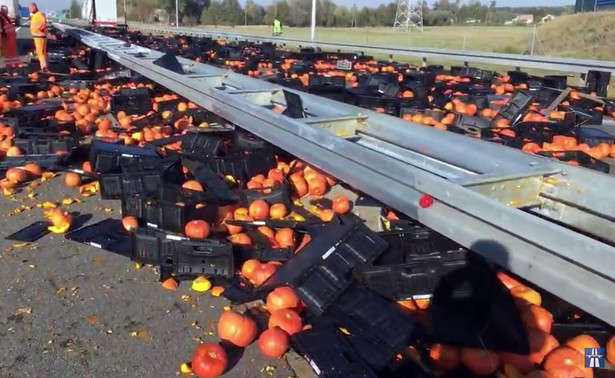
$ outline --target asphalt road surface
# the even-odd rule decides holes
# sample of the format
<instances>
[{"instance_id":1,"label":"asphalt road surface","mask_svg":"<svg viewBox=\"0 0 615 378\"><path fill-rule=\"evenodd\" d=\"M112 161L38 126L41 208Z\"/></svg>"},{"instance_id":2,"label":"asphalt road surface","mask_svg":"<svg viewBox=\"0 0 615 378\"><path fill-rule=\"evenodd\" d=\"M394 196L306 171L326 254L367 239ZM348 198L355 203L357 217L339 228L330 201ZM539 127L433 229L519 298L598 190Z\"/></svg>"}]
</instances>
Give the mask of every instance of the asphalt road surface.
<instances>
[{"instance_id":1,"label":"asphalt road surface","mask_svg":"<svg viewBox=\"0 0 615 378\"><path fill-rule=\"evenodd\" d=\"M43 220L43 209L35 206L45 201L61 201L65 198L79 198L84 202L63 206L72 212L93 215L88 224L110 217L120 218L119 201L102 201L98 195L87 198L80 197L76 189L65 187L61 174L35 188L29 198L27 189L12 197L0 195L0 332L0 377L172 377L179 373L180 364L188 360L199 339L216 342L215 327L219 314L228 303L224 298L192 291L189 282L182 283L178 291L166 291L159 285L157 272L151 267L138 268L125 257L67 240L61 235L49 234L33 244L22 245L3 238L37 220ZM255 344L251 344L237 361L231 361L233 368L225 375L231 377L314 377L310 367L297 355L289 352L284 360L261 357ZM14 215L15 210L23 206L33 208Z\"/></svg>"}]
</instances>

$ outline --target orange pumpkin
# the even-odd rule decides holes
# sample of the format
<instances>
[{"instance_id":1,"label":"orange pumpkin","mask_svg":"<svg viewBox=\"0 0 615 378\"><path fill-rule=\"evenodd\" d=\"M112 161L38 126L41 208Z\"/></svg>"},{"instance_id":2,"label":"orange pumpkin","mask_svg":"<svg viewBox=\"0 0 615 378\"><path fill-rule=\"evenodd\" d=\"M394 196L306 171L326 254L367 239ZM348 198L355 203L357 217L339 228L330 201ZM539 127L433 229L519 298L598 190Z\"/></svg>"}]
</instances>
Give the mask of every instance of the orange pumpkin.
<instances>
[{"instance_id":1,"label":"orange pumpkin","mask_svg":"<svg viewBox=\"0 0 615 378\"><path fill-rule=\"evenodd\" d=\"M24 166L24 170L25 170L27 174L34 178L36 178L41 177L42 173L42 170L40 166L34 163L29 163Z\"/></svg>"},{"instance_id":2,"label":"orange pumpkin","mask_svg":"<svg viewBox=\"0 0 615 378\"><path fill-rule=\"evenodd\" d=\"M280 328L291 336L296 333L302 331L302 320L296 311L289 309L278 309L280 310L271 311L271 315L269 319L268 326L270 328L278 327Z\"/></svg>"},{"instance_id":3,"label":"orange pumpkin","mask_svg":"<svg viewBox=\"0 0 615 378\"><path fill-rule=\"evenodd\" d=\"M545 359L543 366L545 371L555 377L562 378L593 378L593 372L591 368L584 368L585 360L584 355L580 353L576 350L565 346L560 346L549 353Z\"/></svg>"},{"instance_id":4,"label":"orange pumpkin","mask_svg":"<svg viewBox=\"0 0 615 378\"><path fill-rule=\"evenodd\" d=\"M532 329L528 331L528 338L530 346L530 353L529 357L531 362L537 364L542 363L546 355L548 355L551 351L559 346L559 344L555 337L542 331L538 329Z\"/></svg>"},{"instance_id":5,"label":"orange pumpkin","mask_svg":"<svg viewBox=\"0 0 615 378\"><path fill-rule=\"evenodd\" d=\"M282 228L277 230L274 237L277 243L279 243L280 248L294 248L296 242L294 232L291 228Z\"/></svg>"},{"instance_id":6,"label":"orange pumpkin","mask_svg":"<svg viewBox=\"0 0 615 378\"><path fill-rule=\"evenodd\" d=\"M275 289L267 296L266 301L266 306L267 310L271 311L280 310L278 309L296 308L299 304L299 300L293 290L289 287L280 287Z\"/></svg>"},{"instance_id":7,"label":"orange pumpkin","mask_svg":"<svg viewBox=\"0 0 615 378\"><path fill-rule=\"evenodd\" d=\"M122 218L122 223L124 228L128 231L138 228L138 220L133 216L127 216Z\"/></svg>"},{"instance_id":8,"label":"orange pumpkin","mask_svg":"<svg viewBox=\"0 0 615 378\"><path fill-rule=\"evenodd\" d=\"M51 213L49 218L53 226L58 227L63 227L70 224L72 222L72 218L71 214L67 211L60 208L55 208Z\"/></svg>"},{"instance_id":9,"label":"orange pumpkin","mask_svg":"<svg viewBox=\"0 0 615 378\"><path fill-rule=\"evenodd\" d=\"M585 355L585 348L600 348L600 344L592 336L584 334L582 334L570 339L565 342L565 346L569 347L576 350L581 354Z\"/></svg>"},{"instance_id":10,"label":"orange pumpkin","mask_svg":"<svg viewBox=\"0 0 615 378\"><path fill-rule=\"evenodd\" d=\"M198 191L204 191L204 189L203 187L198 181L194 180L187 180L182 186L182 188Z\"/></svg>"},{"instance_id":11,"label":"orange pumpkin","mask_svg":"<svg viewBox=\"0 0 615 378\"><path fill-rule=\"evenodd\" d=\"M210 225L206 221L202 220L192 220L185 225L184 231L186 235L191 238L199 238L203 239L209 237L211 230Z\"/></svg>"},{"instance_id":12,"label":"orange pumpkin","mask_svg":"<svg viewBox=\"0 0 615 378\"><path fill-rule=\"evenodd\" d=\"M494 373L497 369L499 365L499 358L498 354L482 349L466 348L462 348L461 353L461 362L472 372L477 375L489 375Z\"/></svg>"},{"instance_id":13,"label":"orange pumpkin","mask_svg":"<svg viewBox=\"0 0 615 378\"><path fill-rule=\"evenodd\" d=\"M614 335L607 341L606 346L606 358L607 360L610 364L615 365L615 335Z\"/></svg>"},{"instance_id":14,"label":"orange pumpkin","mask_svg":"<svg viewBox=\"0 0 615 378\"><path fill-rule=\"evenodd\" d=\"M276 265L269 263L261 264L255 269L252 281L256 285L260 285L269 279L276 271Z\"/></svg>"},{"instance_id":15,"label":"orange pumpkin","mask_svg":"<svg viewBox=\"0 0 615 378\"><path fill-rule=\"evenodd\" d=\"M223 312L219 319L217 329L220 338L240 347L246 347L255 339L257 332L257 327L255 321L248 316L232 310L228 310Z\"/></svg>"},{"instance_id":16,"label":"orange pumpkin","mask_svg":"<svg viewBox=\"0 0 615 378\"><path fill-rule=\"evenodd\" d=\"M287 333L278 327L274 327L267 330L262 333L258 340L258 346L261 353L267 357L278 358L282 357L289 348L289 337Z\"/></svg>"},{"instance_id":17,"label":"orange pumpkin","mask_svg":"<svg viewBox=\"0 0 615 378\"><path fill-rule=\"evenodd\" d=\"M223 374L227 367L227 363L228 359L225 351L218 343L202 343L196 347L193 353L191 361L191 367L195 375L200 378L210 378L217 377Z\"/></svg>"},{"instance_id":18,"label":"orange pumpkin","mask_svg":"<svg viewBox=\"0 0 615 378\"><path fill-rule=\"evenodd\" d=\"M539 306L529 305L521 310L521 315L522 321L527 329L537 328L547 333L551 332L553 321L553 317L551 313L544 308Z\"/></svg>"},{"instance_id":19,"label":"orange pumpkin","mask_svg":"<svg viewBox=\"0 0 615 378\"><path fill-rule=\"evenodd\" d=\"M528 303L536 306L540 306L542 301L541 300L541 295L536 291L528 287L524 286L517 286L510 289L511 293L515 298L519 298Z\"/></svg>"},{"instance_id":20,"label":"orange pumpkin","mask_svg":"<svg viewBox=\"0 0 615 378\"><path fill-rule=\"evenodd\" d=\"M337 196L339 197L335 197L332 201L332 210L338 214L342 214L347 213L350 209L350 203L347 197L345 196Z\"/></svg>"},{"instance_id":21,"label":"orange pumpkin","mask_svg":"<svg viewBox=\"0 0 615 378\"><path fill-rule=\"evenodd\" d=\"M433 362L436 368L447 371L448 370L452 370L458 367L460 363L460 351L459 347L450 345L442 344L433 344L429 349L430 358Z\"/></svg>"},{"instance_id":22,"label":"orange pumpkin","mask_svg":"<svg viewBox=\"0 0 615 378\"><path fill-rule=\"evenodd\" d=\"M252 281L256 270L258 269L261 264L259 260L253 259L249 259L244 262L241 268L241 274L246 278L251 281Z\"/></svg>"},{"instance_id":23,"label":"orange pumpkin","mask_svg":"<svg viewBox=\"0 0 615 378\"><path fill-rule=\"evenodd\" d=\"M5 177L7 180L18 184L23 182L26 181L27 177L27 173L25 169L19 168L10 168L5 172Z\"/></svg>"}]
</instances>

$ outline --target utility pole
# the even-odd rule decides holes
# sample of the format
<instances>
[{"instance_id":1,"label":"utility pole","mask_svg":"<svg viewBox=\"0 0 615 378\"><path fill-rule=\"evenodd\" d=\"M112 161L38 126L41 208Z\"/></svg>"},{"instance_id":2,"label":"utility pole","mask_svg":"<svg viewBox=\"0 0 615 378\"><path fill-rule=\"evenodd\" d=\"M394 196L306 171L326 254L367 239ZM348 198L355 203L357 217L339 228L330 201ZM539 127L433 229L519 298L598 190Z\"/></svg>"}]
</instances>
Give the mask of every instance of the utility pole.
<instances>
[{"instance_id":1,"label":"utility pole","mask_svg":"<svg viewBox=\"0 0 615 378\"><path fill-rule=\"evenodd\" d=\"M536 25L534 24L532 35L531 50L531 55L534 55L534 51L536 35Z\"/></svg>"},{"instance_id":2,"label":"utility pole","mask_svg":"<svg viewBox=\"0 0 615 378\"><path fill-rule=\"evenodd\" d=\"M311 40L313 41L315 37L316 16L316 7L317 3L316 0L312 0L311 20Z\"/></svg>"},{"instance_id":3,"label":"utility pole","mask_svg":"<svg viewBox=\"0 0 615 378\"><path fill-rule=\"evenodd\" d=\"M176 28L179 28L179 0L175 0L175 4L176 8L175 13L175 23Z\"/></svg>"},{"instance_id":4,"label":"utility pole","mask_svg":"<svg viewBox=\"0 0 615 378\"><path fill-rule=\"evenodd\" d=\"M93 26L95 26L97 17L96 12L96 0L92 0L91 4L92 8L92 19L91 21Z\"/></svg>"}]
</instances>

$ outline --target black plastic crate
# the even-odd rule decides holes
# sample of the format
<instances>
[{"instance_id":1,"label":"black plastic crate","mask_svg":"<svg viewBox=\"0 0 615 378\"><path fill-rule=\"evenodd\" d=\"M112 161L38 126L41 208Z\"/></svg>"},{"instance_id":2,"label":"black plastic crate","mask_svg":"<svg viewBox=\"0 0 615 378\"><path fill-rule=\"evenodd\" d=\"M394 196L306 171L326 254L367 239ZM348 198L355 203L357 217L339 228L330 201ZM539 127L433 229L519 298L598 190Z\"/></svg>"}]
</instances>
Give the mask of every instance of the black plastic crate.
<instances>
[{"instance_id":1,"label":"black plastic crate","mask_svg":"<svg viewBox=\"0 0 615 378\"><path fill-rule=\"evenodd\" d=\"M256 200L263 200L270 205L277 203L282 203L289 209L291 205L290 187L287 181L280 183L273 187L270 187L254 189L243 189L241 192L241 196L242 204L247 207L251 203Z\"/></svg>"},{"instance_id":2,"label":"black plastic crate","mask_svg":"<svg viewBox=\"0 0 615 378\"><path fill-rule=\"evenodd\" d=\"M16 82L14 81L6 84L7 90L8 88L7 94L10 100L23 100L25 94L34 94L39 91L46 87L45 86L37 83L21 82Z\"/></svg>"},{"instance_id":3,"label":"black plastic crate","mask_svg":"<svg viewBox=\"0 0 615 378\"><path fill-rule=\"evenodd\" d=\"M214 276L230 278L235 274L232 245L229 242L212 239L207 239L203 240L192 240L179 242L171 241L163 242L163 249L166 254L173 253L174 257L173 262L173 267L174 275L180 279L190 279L202 275L216 277Z\"/></svg>"},{"instance_id":4,"label":"black plastic crate","mask_svg":"<svg viewBox=\"0 0 615 378\"><path fill-rule=\"evenodd\" d=\"M66 90L75 89L93 89L94 87L94 81L90 80L63 80L59 82L58 83L59 86Z\"/></svg>"},{"instance_id":5,"label":"black plastic crate","mask_svg":"<svg viewBox=\"0 0 615 378\"><path fill-rule=\"evenodd\" d=\"M435 252L426 256L416 256L403 264L382 266L374 266L356 271L359 281L366 287L387 298L395 300L404 300L430 297L440 281L442 277L457 269L466 266L467 251L460 249L451 251Z\"/></svg>"},{"instance_id":6,"label":"black plastic crate","mask_svg":"<svg viewBox=\"0 0 615 378\"><path fill-rule=\"evenodd\" d=\"M287 285L292 287L300 298L313 313L321 314L353 283L352 270L360 266L370 264L387 248L388 244L359 220L355 215L339 215L331 221L309 230L311 241L302 248L301 253L295 255L261 286L266 289Z\"/></svg>"},{"instance_id":7,"label":"black plastic crate","mask_svg":"<svg viewBox=\"0 0 615 378\"><path fill-rule=\"evenodd\" d=\"M132 254L131 259L141 263L157 265L165 269L172 269L172 275L179 279L190 279L202 275L210 277L217 277L230 278L235 274L232 244L226 241L213 239L191 239L177 235L165 233L160 231L144 228L138 228L132 235Z\"/></svg>"},{"instance_id":8,"label":"black plastic crate","mask_svg":"<svg viewBox=\"0 0 615 378\"><path fill-rule=\"evenodd\" d=\"M224 142L229 138L225 138L224 134L233 135L231 130L218 133L206 133L192 132L184 134L182 138L181 147L182 151L193 154L204 156L215 156L219 154Z\"/></svg>"},{"instance_id":9,"label":"black plastic crate","mask_svg":"<svg viewBox=\"0 0 615 378\"><path fill-rule=\"evenodd\" d=\"M107 173L99 175L100 189L102 199L119 199L125 196L133 196L152 197L158 194L162 185L166 183L180 185L185 181L180 159L165 159L163 160L157 160L143 161L137 166L120 166L120 172L116 173Z\"/></svg>"},{"instance_id":10,"label":"black plastic crate","mask_svg":"<svg viewBox=\"0 0 615 378\"><path fill-rule=\"evenodd\" d=\"M30 163L35 163L44 169L59 169L64 166L67 160L68 154L32 154L30 155L23 155L11 157L6 157L0 160L0 171L13 167L20 167Z\"/></svg>"},{"instance_id":11,"label":"black plastic crate","mask_svg":"<svg viewBox=\"0 0 615 378\"><path fill-rule=\"evenodd\" d=\"M522 119L523 115L530 106L534 100L533 96L529 91L525 90L517 90L512 96L510 100L504 107L500 109L497 116L494 120L494 124L498 118L504 118L510 121L510 125L513 125Z\"/></svg>"},{"instance_id":12,"label":"black plastic crate","mask_svg":"<svg viewBox=\"0 0 615 378\"><path fill-rule=\"evenodd\" d=\"M596 92L596 95L602 97L606 97L608 93L609 86L611 78L611 72L599 71L594 70L590 70L587 74L585 82L586 82L585 89L590 92Z\"/></svg>"},{"instance_id":13,"label":"black plastic crate","mask_svg":"<svg viewBox=\"0 0 615 378\"><path fill-rule=\"evenodd\" d=\"M246 131L235 130L233 134L233 140L232 144L234 149L242 151L246 151L265 150L272 147L269 143L253 134Z\"/></svg>"},{"instance_id":14,"label":"black plastic crate","mask_svg":"<svg viewBox=\"0 0 615 378\"><path fill-rule=\"evenodd\" d=\"M134 197L122 197L121 203L122 213L123 216L132 215L139 219L144 225L163 230L183 234L186 223L193 220L204 220L210 223L214 223L217 219L218 205L207 193L198 192L176 186L169 184L165 184L159 188L159 192L157 198Z\"/></svg>"},{"instance_id":15,"label":"black plastic crate","mask_svg":"<svg viewBox=\"0 0 615 378\"><path fill-rule=\"evenodd\" d=\"M400 307L382 298L370 291L353 285L340 296L336 300L326 312L324 316L334 321L337 325L346 329L349 333L348 338L351 345L367 364L377 371L383 370L396 356L400 352L409 345L414 343L423 332Z\"/></svg>"},{"instance_id":16,"label":"black plastic crate","mask_svg":"<svg viewBox=\"0 0 615 378\"><path fill-rule=\"evenodd\" d=\"M7 113L6 117L12 117L17 119L17 125L20 127L25 127L39 124L42 119L54 116L56 111L63 109L62 105L58 103L51 103L47 102L41 104L27 105L14 109Z\"/></svg>"},{"instance_id":17,"label":"black plastic crate","mask_svg":"<svg viewBox=\"0 0 615 378\"><path fill-rule=\"evenodd\" d=\"M171 99L173 100L169 100L157 102L157 111L160 113L167 111L176 112L178 109L178 104L183 101L180 99Z\"/></svg>"},{"instance_id":18,"label":"black plastic crate","mask_svg":"<svg viewBox=\"0 0 615 378\"><path fill-rule=\"evenodd\" d=\"M13 141L15 146L16 146L25 154L45 155L58 153L59 152L68 152L80 145L79 142L76 138L72 137L44 138L32 137L27 139L19 138L15 138Z\"/></svg>"},{"instance_id":19,"label":"black plastic crate","mask_svg":"<svg viewBox=\"0 0 615 378\"><path fill-rule=\"evenodd\" d=\"M136 114L143 114L152 110L152 94L150 90L146 88L121 88L118 94L111 95L111 111L115 113L123 110L127 115Z\"/></svg>"},{"instance_id":20,"label":"black plastic crate","mask_svg":"<svg viewBox=\"0 0 615 378\"><path fill-rule=\"evenodd\" d=\"M553 323L551 333L558 341L561 345L572 338L583 334L591 336L601 345L604 346L613 335L613 330L604 325L596 323L592 324L581 324Z\"/></svg>"},{"instance_id":21,"label":"black plastic crate","mask_svg":"<svg viewBox=\"0 0 615 378\"><path fill-rule=\"evenodd\" d=\"M29 123L25 125L18 123L14 128L17 136L47 136L70 135L76 135L77 131L74 121L65 122L61 122L55 119L44 119L36 123Z\"/></svg>"},{"instance_id":22,"label":"black plastic crate","mask_svg":"<svg viewBox=\"0 0 615 378\"><path fill-rule=\"evenodd\" d=\"M225 176L229 175L240 181L246 181L258 174L265 174L271 169L276 167L277 163L273 151L268 149L263 151L255 151L244 153L232 153L225 156L213 157L204 156L171 150L166 149L168 154L178 154L184 157L204 164L209 167L215 172Z\"/></svg>"},{"instance_id":23,"label":"black plastic crate","mask_svg":"<svg viewBox=\"0 0 615 378\"><path fill-rule=\"evenodd\" d=\"M585 143L592 147L596 146L601 143L605 143L610 145L615 144L615 136L612 135L602 130L595 128L586 127L580 126L582 127L576 129L575 132L577 139L580 143Z\"/></svg>"},{"instance_id":24,"label":"black plastic crate","mask_svg":"<svg viewBox=\"0 0 615 378\"><path fill-rule=\"evenodd\" d=\"M319 325L298 333L292 336L291 343L292 347L295 351L306 359L314 371L319 377L328 378L376 378L377 376L369 367L350 345L343 335L334 327L330 325Z\"/></svg>"},{"instance_id":25,"label":"black plastic crate","mask_svg":"<svg viewBox=\"0 0 615 378\"><path fill-rule=\"evenodd\" d=\"M120 166L126 166L138 164L147 160L158 159L162 159L155 149L149 148L144 148L133 146L128 146L112 143L105 142L98 140L93 140L91 144L89 159L93 171L100 173L110 173L118 170Z\"/></svg>"},{"instance_id":26,"label":"black plastic crate","mask_svg":"<svg viewBox=\"0 0 615 378\"><path fill-rule=\"evenodd\" d=\"M210 168L200 163L184 159L183 164L200 184L205 188L207 188L207 193L216 199L221 205L237 203L238 197L230 187L228 181L219 174L215 172Z\"/></svg>"},{"instance_id":27,"label":"black plastic crate","mask_svg":"<svg viewBox=\"0 0 615 378\"><path fill-rule=\"evenodd\" d=\"M444 251L458 251L463 249L460 245L440 234L427 228L419 227L405 227L392 231L383 231L376 234L389 244L384 252L374 260L373 266L396 265L404 264L412 261L417 257L428 257L431 255L438 255ZM391 227L396 227L394 223Z\"/></svg>"},{"instance_id":28,"label":"black plastic crate","mask_svg":"<svg viewBox=\"0 0 615 378\"><path fill-rule=\"evenodd\" d=\"M65 234L65 238L70 240L89 245L96 248L102 249L128 257L131 255L131 238L129 234L124 228L121 220L109 218L102 221Z\"/></svg>"},{"instance_id":29,"label":"black plastic crate","mask_svg":"<svg viewBox=\"0 0 615 378\"><path fill-rule=\"evenodd\" d=\"M255 247L249 246L234 246L235 254L239 260L244 261L251 259L255 259L264 262L275 261L284 262L289 260L293 255L293 250L289 248Z\"/></svg>"},{"instance_id":30,"label":"black plastic crate","mask_svg":"<svg viewBox=\"0 0 615 378\"><path fill-rule=\"evenodd\" d=\"M486 134L491 134L490 127L490 121L478 116L471 116L463 114L457 114L455 118L455 126L461 130L466 134L481 138L485 137Z\"/></svg>"},{"instance_id":31,"label":"black plastic crate","mask_svg":"<svg viewBox=\"0 0 615 378\"><path fill-rule=\"evenodd\" d=\"M556 159L561 161L566 162L577 164L583 167L591 169L608 174L610 172L610 168L609 164L593 158L589 155L581 151L576 150L574 151L541 151L536 154L547 157Z\"/></svg>"}]
</instances>

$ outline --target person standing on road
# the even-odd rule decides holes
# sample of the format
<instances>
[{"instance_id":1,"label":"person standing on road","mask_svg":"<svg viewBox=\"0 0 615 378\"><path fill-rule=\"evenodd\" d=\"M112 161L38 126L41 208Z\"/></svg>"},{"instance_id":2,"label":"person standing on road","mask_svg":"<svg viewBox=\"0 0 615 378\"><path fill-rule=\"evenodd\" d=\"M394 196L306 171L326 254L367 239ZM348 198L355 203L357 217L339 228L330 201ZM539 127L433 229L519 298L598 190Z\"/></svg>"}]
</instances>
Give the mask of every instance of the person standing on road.
<instances>
[{"instance_id":1,"label":"person standing on road","mask_svg":"<svg viewBox=\"0 0 615 378\"><path fill-rule=\"evenodd\" d=\"M282 34L282 29L281 22L277 19L275 19L273 25L273 34L274 36L278 36Z\"/></svg>"},{"instance_id":2,"label":"person standing on road","mask_svg":"<svg viewBox=\"0 0 615 378\"><path fill-rule=\"evenodd\" d=\"M34 43L37 57L40 63L41 70L46 72L48 70L46 44L47 46L47 33L46 16L40 11L35 3L29 3L28 6L31 15L30 24L30 30Z\"/></svg>"},{"instance_id":3,"label":"person standing on road","mask_svg":"<svg viewBox=\"0 0 615 378\"><path fill-rule=\"evenodd\" d=\"M17 52L17 33L8 16L8 7L3 4L0 8L1 55L6 68L12 68L17 67L21 64Z\"/></svg>"}]
</instances>

